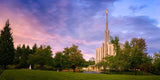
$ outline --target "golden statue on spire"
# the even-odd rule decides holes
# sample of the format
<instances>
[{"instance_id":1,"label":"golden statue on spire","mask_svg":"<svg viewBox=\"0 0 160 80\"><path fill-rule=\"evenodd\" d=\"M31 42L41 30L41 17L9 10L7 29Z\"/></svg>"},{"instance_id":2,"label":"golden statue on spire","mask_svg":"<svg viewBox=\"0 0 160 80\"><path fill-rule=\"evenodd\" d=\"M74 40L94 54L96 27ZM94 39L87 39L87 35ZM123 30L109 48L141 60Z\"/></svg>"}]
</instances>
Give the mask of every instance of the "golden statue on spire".
<instances>
[{"instance_id":1,"label":"golden statue on spire","mask_svg":"<svg viewBox=\"0 0 160 80\"><path fill-rule=\"evenodd\" d=\"M108 13L108 9L106 9L106 13Z\"/></svg>"}]
</instances>

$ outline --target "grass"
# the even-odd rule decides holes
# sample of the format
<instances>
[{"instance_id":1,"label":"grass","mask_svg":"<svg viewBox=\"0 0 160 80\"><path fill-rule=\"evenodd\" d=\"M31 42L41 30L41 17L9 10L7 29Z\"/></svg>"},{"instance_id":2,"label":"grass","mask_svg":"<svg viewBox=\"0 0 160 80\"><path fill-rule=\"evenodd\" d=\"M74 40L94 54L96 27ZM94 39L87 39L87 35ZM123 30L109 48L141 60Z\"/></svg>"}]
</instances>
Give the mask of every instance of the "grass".
<instances>
[{"instance_id":1,"label":"grass","mask_svg":"<svg viewBox=\"0 0 160 80\"><path fill-rule=\"evenodd\" d=\"M1 70L0 68L0 76L2 74L4 70Z\"/></svg>"},{"instance_id":2,"label":"grass","mask_svg":"<svg viewBox=\"0 0 160 80\"><path fill-rule=\"evenodd\" d=\"M5 70L0 77L0 80L160 80L160 76L152 75L136 75L138 76L132 75L128 75L112 74L94 74L80 73L66 72L62 72L48 71L32 70Z\"/></svg>"},{"instance_id":3,"label":"grass","mask_svg":"<svg viewBox=\"0 0 160 80\"><path fill-rule=\"evenodd\" d=\"M111 71L101 72L104 74L122 74L131 75L135 75L135 71L118 71L120 72L114 71L113 70ZM144 73L142 71L138 71L137 70L136 75L155 75L153 74L148 72Z\"/></svg>"}]
</instances>

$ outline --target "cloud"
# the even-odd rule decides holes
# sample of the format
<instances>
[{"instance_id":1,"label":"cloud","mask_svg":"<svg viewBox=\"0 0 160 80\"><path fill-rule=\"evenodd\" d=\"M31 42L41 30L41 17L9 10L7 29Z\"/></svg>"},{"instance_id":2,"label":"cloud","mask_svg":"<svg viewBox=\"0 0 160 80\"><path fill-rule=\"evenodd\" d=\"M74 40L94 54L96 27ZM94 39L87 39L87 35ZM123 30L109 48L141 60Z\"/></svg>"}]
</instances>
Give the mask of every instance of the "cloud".
<instances>
[{"instance_id":1,"label":"cloud","mask_svg":"<svg viewBox=\"0 0 160 80\"><path fill-rule=\"evenodd\" d=\"M105 12L105 9L110 7L117 0L100 0L102 1L96 0L93 1L89 0L69 0L71 1L63 0L44 0L46 1L38 0L35 1L31 0L1 0L0 3L0 9L1 11L0 16L2 20L1 22L0 20L0 29L2 29L3 25L7 19L10 19L11 28L12 28L15 46L21 44L26 44L31 46L35 43L39 44L38 45L42 44L51 45L53 52L53 54L58 51L62 51L64 47L70 46L73 44L77 44L81 50L85 53L85 56L87 56L87 53L94 54L94 49L100 45L102 41L104 36L102 35L104 31L103 31L101 23L105 24L105 19L101 20L102 16L106 16L100 12Z\"/></svg>"},{"instance_id":2,"label":"cloud","mask_svg":"<svg viewBox=\"0 0 160 80\"><path fill-rule=\"evenodd\" d=\"M108 14L111 15L113 10L116 5L112 5L118 0L68 0L70 1L64 0L28 0L0 0L0 12L1 10L0 17L1 17L0 24L0 28L1 30L4 25L6 20L10 19L11 26L13 33L15 45L21 44L25 44L32 45L35 43L39 44L51 45L53 52L53 54L58 51L62 51L64 47L70 46L74 44L78 45L80 50L81 50L87 60L90 57L94 56L95 50L95 48L100 47L102 42L104 41L105 19L106 18L105 11L107 9L109 9L110 13ZM122 43L123 41L129 40L134 37L141 37L146 39L148 47L149 52L152 52L159 49L160 46L156 44L160 42L158 41L160 38L158 35L160 32L157 21L147 16L133 16L127 15L129 16L119 16L115 17L113 16L109 16L109 24L110 34L113 36L119 36ZM144 5L136 6L134 5L127 8L136 13L138 11L142 10L148 6ZM122 9L122 13L124 13L123 11Z\"/></svg>"},{"instance_id":3,"label":"cloud","mask_svg":"<svg viewBox=\"0 0 160 80\"><path fill-rule=\"evenodd\" d=\"M112 17L110 21L109 26L111 26L111 35L114 36L119 36L121 41L123 42L127 40L131 40L131 38L136 37L136 38L141 37L145 39L146 39L147 45L148 45L148 49L149 51L147 52L153 53L156 51L154 50L160 49L159 46L160 48L160 46L156 44L159 43L160 35L159 37L160 29L158 26L157 28L158 22L156 20L151 18L147 16L122 16L120 17Z\"/></svg>"},{"instance_id":4,"label":"cloud","mask_svg":"<svg viewBox=\"0 0 160 80\"><path fill-rule=\"evenodd\" d=\"M143 5L137 6L138 5L134 6L130 6L129 9L134 13L143 9L147 7L147 5Z\"/></svg>"},{"instance_id":5,"label":"cloud","mask_svg":"<svg viewBox=\"0 0 160 80\"><path fill-rule=\"evenodd\" d=\"M49 38L50 39L54 39L55 37L49 34L45 31L43 29L40 23L38 23L38 22L34 17L34 16L29 14L29 12L26 12L26 14L23 13L18 10L14 9L14 10L4 7L1 6L0 9L1 10L3 11L0 13L0 16L2 21L0 23L1 30L3 28L6 20L9 19L10 21L11 26L13 34L15 45L19 45L16 43L22 43L20 44L26 43L30 45L34 45L33 44L38 42L41 43L42 43Z\"/></svg>"}]
</instances>

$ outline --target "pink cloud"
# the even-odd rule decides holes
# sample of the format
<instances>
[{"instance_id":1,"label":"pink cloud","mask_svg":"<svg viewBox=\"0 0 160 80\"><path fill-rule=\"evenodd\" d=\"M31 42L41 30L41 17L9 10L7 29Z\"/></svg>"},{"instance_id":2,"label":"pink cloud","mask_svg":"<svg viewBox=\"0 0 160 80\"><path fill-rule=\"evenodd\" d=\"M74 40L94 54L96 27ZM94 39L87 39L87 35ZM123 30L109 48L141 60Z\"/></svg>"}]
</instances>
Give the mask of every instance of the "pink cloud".
<instances>
[{"instance_id":1,"label":"pink cloud","mask_svg":"<svg viewBox=\"0 0 160 80\"><path fill-rule=\"evenodd\" d=\"M44 31L40 23L38 23L38 21L30 14L28 13L30 12L25 11L25 15L24 13L19 11L20 10L15 10L13 11L9 9L4 7L0 7L0 11L1 9L2 11L0 14L1 20L3 21L0 21L0 29L2 29L4 27L5 23L5 22L8 18L10 21L11 26L10 24L10 26L12 29L15 45L21 44L25 44L26 43L30 45L31 44L33 44L37 42L37 41L42 43L43 42L47 40L48 38L50 39L54 39L55 37L51 35ZM26 42L27 41L29 42Z\"/></svg>"},{"instance_id":2,"label":"pink cloud","mask_svg":"<svg viewBox=\"0 0 160 80\"><path fill-rule=\"evenodd\" d=\"M69 45L69 47L73 44L82 44L88 46L96 45L101 43L101 41L97 42L91 41L93 42L88 42L85 40L75 39L68 35L66 36L60 36L60 35L56 33L53 35L52 35L48 33L44 30L44 25L38 22L38 21L33 15L26 11L23 11L16 9L14 11L3 6L0 6L0 10L2 11L0 14L0 29L2 30L4 26L7 19L9 19L11 24L10 26L12 29L14 41L15 48L18 45L23 44L30 45L28 46L33 46L34 43L37 43L39 45L51 45L52 49L53 56L54 58L54 54L58 51L63 51L63 48L68 47ZM85 59L87 59L93 56L91 53L89 54L79 47L80 51L81 49ZM66 18L59 22L64 26L65 26L65 22Z\"/></svg>"}]
</instances>

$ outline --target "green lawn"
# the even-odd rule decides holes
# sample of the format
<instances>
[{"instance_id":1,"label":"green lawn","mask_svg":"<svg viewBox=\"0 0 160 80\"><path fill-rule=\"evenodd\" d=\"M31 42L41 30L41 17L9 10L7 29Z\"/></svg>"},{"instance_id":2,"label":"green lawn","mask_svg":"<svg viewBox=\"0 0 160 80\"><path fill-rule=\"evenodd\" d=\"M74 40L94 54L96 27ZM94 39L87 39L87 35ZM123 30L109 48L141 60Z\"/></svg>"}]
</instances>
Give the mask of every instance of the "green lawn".
<instances>
[{"instance_id":1,"label":"green lawn","mask_svg":"<svg viewBox=\"0 0 160 80\"><path fill-rule=\"evenodd\" d=\"M4 71L0 69L0 76L3 72Z\"/></svg>"},{"instance_id":2,"label":"green lawn","mask_svg":"<svg viewBox=\"0 0 160 80\"><path fill-rule=\"evenodd\" d=\"M150 75L136 75L138 76L132 75L124 75L108 74L93 74L81 73L65 72L60 72L48 71L32 70L5 70L0 77L0 80L160 80L160 76Z\"/></svg>"}]
</instances>

